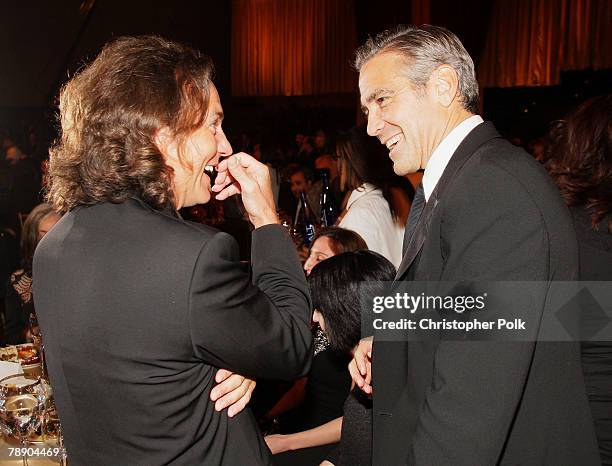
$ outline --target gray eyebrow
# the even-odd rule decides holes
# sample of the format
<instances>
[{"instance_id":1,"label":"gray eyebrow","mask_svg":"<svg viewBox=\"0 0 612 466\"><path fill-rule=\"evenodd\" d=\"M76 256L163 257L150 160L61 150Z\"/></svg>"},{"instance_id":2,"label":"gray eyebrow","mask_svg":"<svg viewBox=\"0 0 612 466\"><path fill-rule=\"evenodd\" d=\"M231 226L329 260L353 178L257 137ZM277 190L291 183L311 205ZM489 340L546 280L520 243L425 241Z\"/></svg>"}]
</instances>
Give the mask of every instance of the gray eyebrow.
<instances>
[{"instance_id":1,"label":"gray eyebrow","mask_svg":"<svg viewBox=\"0 0 612 466\"><path fill-rule=\"evenodd\" d=\"M373 91L366 99L366 104L372 102L372 101L377 99L381 94L386 93L391 93L392 91L391 89L385 88L378 88Z\"/></svg>"},{"instance_id":2,"label":"gray eyebrow","mask_svg":"<svg viewBox=\"0 0 612 466\"><path fill-rule=\"evenodd\" d=\"M394 92L390 89L386 88L378 88L368 95L369 96L365 99L365 103L368 104L373 101L377 99L381 94L387 93L391 93ZM361 110L367 115L368 111L366 106L362 104L361 106Z\"/></svg>"}]
</instances>

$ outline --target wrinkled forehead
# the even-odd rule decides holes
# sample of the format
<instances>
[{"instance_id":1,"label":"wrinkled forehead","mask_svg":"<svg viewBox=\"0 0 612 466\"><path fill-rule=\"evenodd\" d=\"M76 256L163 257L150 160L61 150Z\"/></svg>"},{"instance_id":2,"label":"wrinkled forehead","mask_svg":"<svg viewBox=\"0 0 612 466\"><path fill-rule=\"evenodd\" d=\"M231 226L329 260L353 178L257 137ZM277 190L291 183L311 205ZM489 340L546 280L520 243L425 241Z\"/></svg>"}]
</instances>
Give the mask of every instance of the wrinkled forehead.
<instances>
[{"instance_id":1,"label":"wrinkled forehead","mask_svg":"<svg viewBox=\"0 0 612 466\"><path fill-rule=\"evenodd\" d=\"M326 254L335 255L333 248L334 244L332 239L327 236L320 236L315 242L312 247L311 250L318 252L324 253Z\"/></svg>"},{"instance_id":2,"label":"wrinkled forehead","mask_svg":"<svg viewBox=\"0 0 612 466\"><path fill-rule=\"evenodd\" d=\"M407 63L405 59L396 53L388 52L376 55L366 62L361 68L359 75L359 85L361 106L365 106L375 100L382 91L393 91L405 86L408 80L406 74Z\"/></svg>"},{"instance_id":3,"label":"wrinkled forehead","mask_svg":"<svg viewBox=\"0 0 612 466\"><path fill-rule=\"evenodd\" d=\"M210 115L218 115L223 116L223 110L218 92L216 86L211 82L209 90L209 104L207 113Z\"/></svg>"}]
</instances>

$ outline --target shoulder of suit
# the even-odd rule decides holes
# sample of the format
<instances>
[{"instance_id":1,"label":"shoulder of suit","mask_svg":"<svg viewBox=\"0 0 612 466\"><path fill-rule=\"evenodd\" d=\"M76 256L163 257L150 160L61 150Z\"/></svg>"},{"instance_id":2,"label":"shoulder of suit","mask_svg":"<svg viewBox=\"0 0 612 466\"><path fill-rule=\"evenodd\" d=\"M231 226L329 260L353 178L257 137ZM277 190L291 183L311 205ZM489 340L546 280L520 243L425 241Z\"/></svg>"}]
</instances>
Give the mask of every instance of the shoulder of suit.
<instances>
[{"instance_id":1,"label":"shoulder of suit","mask_svg":"<svg viewBox=\"0 0 612 466\"><path fill-rule=\"evenodd\" d=\"M524 210L528 204L533 206L545 216L567 214L562 212L564 205L558 190L547 173L538 161L521 148L516 146L505 140L498 138L487 142L478 148L462 169L457 173L444 197L444 202L453 204L458 208L462 203L477 201L492 205L508 205L515 204Z\"/></svg>"},{"instance_id":2,"label":"shoulder of suit","mask_svg":"<svg viewBox=\"0 0 612 466\"><path fill-rule=\"evenodd\" d=\"M514 179L521 184L528 183L531 181L542 181L548 185L550 182L550 178L540 163L536 160L522 148L516 146L504 139L500 138L496 138L487 142L478 148L462 169L463 173L458 173L458 176L471 174L477 171L481 175L489 173L493 176L498 175L502 175L506 178Z\"/></svg>"},{"instance_id":3,"label":"shoulder of suit","mask_svg":"<svg viewBox=\"0 0 612 466\"><path fill-rule=\"evenodd\" d=\"M84 208L74 213L76 216L84 214L91 210L93 214L102 218L107 218L110 222L113 216L118 220L122 217L126 216L134 221L144 232L148 230L155 233L156 235L163 231L174 237L194 237L194 239L209 239L220 231L210 226L187 221L169 212L157 210L145 204L141 201L133 199L129 199L120 204L103 203Z\"/></svg>"},{"instance_id":4,"label":"shoulder of suit","mask_svg":"<svg viewBox=\"0 0 612 466\"><path fill-rule=\"evenodd\" d=\"M502 138L497 138L486 143L477 150L475 154L483 163L493 164L500 167L522 167L544 173L544 170L540 162L539 162L523 148L512 144L512 143Z\"/></svg>"}]
</instances>

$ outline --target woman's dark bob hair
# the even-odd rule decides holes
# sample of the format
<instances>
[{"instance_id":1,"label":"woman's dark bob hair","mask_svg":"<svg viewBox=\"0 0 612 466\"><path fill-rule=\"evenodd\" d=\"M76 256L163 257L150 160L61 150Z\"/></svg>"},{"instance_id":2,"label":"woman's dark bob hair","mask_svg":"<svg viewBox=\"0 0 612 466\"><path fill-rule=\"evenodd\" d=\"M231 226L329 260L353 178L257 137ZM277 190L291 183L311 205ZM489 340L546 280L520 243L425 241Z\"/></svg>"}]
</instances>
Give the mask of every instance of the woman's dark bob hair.
<instances>
[{"instance_id":1,"label":"woman's dark bob hair","mask_svg":"<svg viewBox=\"0 0 612 466\"><path fill-rule=\"evenodd\" d=\"M212 61L205 55L189 47L155 36L121 37L106 45L95 60L75 75L62 89L59 104L61 127L61 136L51 149L47 185L47 199L58 212L65 212L79 205L88 205L104 202L120 203L132 196L140 198L155 208L160 209L173 205L172 182L172 171L166 164L154 140L157 131L162 128L170 128L180 148L185 139L204 123L209 102L213 71Z\"/></svg>"},{"instance_id":2,"label":"woman's dark bob hair","mask_svg":"<svg viewBox=\"0 0 612 466\"><path fill-rule=\"evenodd\" d=\"M396 272L394 266L380 254L366 250L361 250L337 255L316 264L308 278L308 282L313 302L314 308L320 311L325 321L326 333L332 349L341 352L350 353L361 338L362 318L364 327L372 328L371 308L364 307L363 303L372 302L372 297L385 294L385 283L393 280Z\"/></svg>"}]
</instances>

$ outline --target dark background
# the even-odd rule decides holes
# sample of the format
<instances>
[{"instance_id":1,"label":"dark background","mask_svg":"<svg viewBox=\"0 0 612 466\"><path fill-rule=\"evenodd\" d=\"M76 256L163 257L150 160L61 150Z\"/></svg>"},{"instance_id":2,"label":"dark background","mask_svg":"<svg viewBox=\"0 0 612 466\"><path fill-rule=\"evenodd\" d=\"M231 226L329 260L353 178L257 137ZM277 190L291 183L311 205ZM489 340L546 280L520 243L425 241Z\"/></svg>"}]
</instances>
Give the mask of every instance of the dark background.
<instances>
[{"instance_id":1,"label":"dark background","mask_svg":"<svg viewBox=\"0 0 612 466\"><path fill-rule=\"evenodd\" d=\"M299 131L312 132L321 126L333 130L352 126L359 118L357 88L355 93L317 96L238 98L231 97L231 0L207 1L184 0L174 1L64 0L57 2L3 0L0 4L0 127L17 138L34 126L44 141L53 139L56 131L55 104L60 87L76 70L94 58L104 43L116 36L153 33L190 44L208 53L214 60L217 72L216 80L227 116L225 126L229 136L247 132L253 135L264 134L293 133ZM563 74L561 86L533 88L485 89L483 93L483 113L508 137L520 136L525 142L545 133L550 121L561 117L575 105L589 96L609 92L612 71L585 71ZM485 43L492 2L483 0L444 1L435 0L431 2L431 22L449 28L459 35L477 65ZM410 22L410 0L356 0L356 21L359 44L369 36L396 24Z\"/></svg>"}]
</instances>

